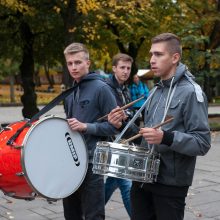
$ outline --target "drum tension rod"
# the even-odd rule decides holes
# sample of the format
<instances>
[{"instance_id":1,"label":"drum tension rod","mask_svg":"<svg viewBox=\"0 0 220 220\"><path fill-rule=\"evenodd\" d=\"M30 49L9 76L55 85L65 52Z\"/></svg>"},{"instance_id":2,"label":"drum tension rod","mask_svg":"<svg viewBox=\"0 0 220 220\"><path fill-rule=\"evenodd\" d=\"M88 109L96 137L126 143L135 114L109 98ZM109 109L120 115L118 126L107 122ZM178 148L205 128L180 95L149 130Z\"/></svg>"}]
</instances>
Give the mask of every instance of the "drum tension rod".
<instances>
[{"instance_id":1,"label":"drum tension rod","mask_svg":"<svg viewBox=\"0 0 220 220\"><path fill-rule=\"evenodd\" d=\"M24 129L24 128L32 126L30 125L32 124L28 122L26 123L22 126L22 127L18 129L16 133L7 141L7 145L11 145L12 147L13 143L20 134Z\"/></svg>"},{"instance_id":2,"label":"drum tension rod","mask_svg":"<svg viewBox=\"0 0 220 220\"><path fill-rule=\"evenodd\" d=\"M1 128L5 131L11 130L11 128L6 126L6 127Z\"/></svg>"}]
</instances>

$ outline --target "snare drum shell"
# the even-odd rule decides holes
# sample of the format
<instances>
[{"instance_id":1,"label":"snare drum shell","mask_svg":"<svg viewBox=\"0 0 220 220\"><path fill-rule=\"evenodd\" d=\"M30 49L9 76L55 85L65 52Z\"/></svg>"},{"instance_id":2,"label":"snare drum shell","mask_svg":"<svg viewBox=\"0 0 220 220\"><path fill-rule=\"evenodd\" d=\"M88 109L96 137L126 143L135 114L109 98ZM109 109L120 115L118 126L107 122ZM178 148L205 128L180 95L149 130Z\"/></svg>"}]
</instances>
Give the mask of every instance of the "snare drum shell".
<instances>
[{"instance_id":1,"label":"snare drum shell","mask_svg":"<svg viewBox=\"0 0 220 220\"><path fill-rule=\"evenodd\" d=\"M150 153L147 148L142 148L135 146L109 142L98 142L94 153L93 164L93 173L98 174L105 175L113 177L125 179L129 179L133 181L153 183L152 182L156 181L158 173L160 160L158 155Z\"/></svg>"}]
</instances>

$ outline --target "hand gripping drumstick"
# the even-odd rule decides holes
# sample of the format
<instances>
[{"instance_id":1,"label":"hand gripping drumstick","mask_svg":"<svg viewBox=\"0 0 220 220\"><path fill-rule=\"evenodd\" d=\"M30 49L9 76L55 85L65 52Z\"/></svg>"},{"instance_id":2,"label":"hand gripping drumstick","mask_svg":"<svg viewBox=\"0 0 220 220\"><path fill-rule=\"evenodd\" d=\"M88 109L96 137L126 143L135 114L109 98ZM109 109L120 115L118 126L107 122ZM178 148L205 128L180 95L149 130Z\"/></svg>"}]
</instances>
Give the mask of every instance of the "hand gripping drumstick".
<instances>
[{"instance_id":1,"label":"hand gripping drumstick","mask_svg":"<svg viewBox=\"0 0 220 220\"><path fill-rule=\"evenodd\" d=\"M128 108L137 102L144 98L144 96L141 96L141 97L125 105L121 107L120 106L120 110L124 110ZM97 119L99 121L107 117L109 115L107 114Z\"/></svg>"},{"instance_id":2,"label":"hand gripping drumstick","mask_svg":"<svg viewBox=\"0 0 220 220\"><path fill-rule=\"evenodd\" d=\"M169 117L168 119L161 123L152 127L152 128L156 129L172 121L174 118L173 116ZM126 140L124 140L120 143L123 144L124 144L128 142L138 138L142 136L141 134L138 134Z\"/></svg>"}]
</instances>

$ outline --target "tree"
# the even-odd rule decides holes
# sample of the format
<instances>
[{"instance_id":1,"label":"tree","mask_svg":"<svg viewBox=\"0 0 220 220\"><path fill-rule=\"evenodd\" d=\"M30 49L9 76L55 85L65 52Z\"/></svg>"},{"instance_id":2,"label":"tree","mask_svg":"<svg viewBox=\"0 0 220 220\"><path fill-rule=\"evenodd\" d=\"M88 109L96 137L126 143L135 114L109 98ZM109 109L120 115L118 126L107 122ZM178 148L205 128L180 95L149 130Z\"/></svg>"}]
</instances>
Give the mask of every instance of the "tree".
<instances>
[{"instance_id":1,"label":"tree","mask_svg":"<svg viewBox=\"0 0 220 220\"><path fill-rule=\"evenodd\" d=\"M132 71L132 76L139 67L144 68L149 65L149 57L148 52L151 44L150 39L157 34L164 32L172 32L177 34L183 41L184 56L183 58L203 85L210 101L214 93L211 89L211 85L216 83L215 78L219 76L219 32L219 0L203 0L199 1L187 0L133 0L129 1L123 0L111 0L107 1L99 0L57 0L53 1L45 0L32 0L28 1L22 0L1 0L0 5L0 27L0 40L5 43L0 45L1 56L6 59L14 54L20 64L22 83L25 91L22 100L24 107L23 112L26 117L30 117L37 112L34 78L34 74L35 64L49 68L58 65L63 65L65 84L70 86L72 81L67 71L63 54L63 50L66 45L70 43L76 41L84 43L89 47L92 59L94 60L92 68L101 68L110 71L111 65L111 57L119 51L131 55L135 61Z\"/></svg>"},{"instance_id":2,"label":"tree","mask_svg":"<svg viewBox=\"0 0 220 220\"><path fill-rule=\"evenodd\" d=\"M186 1L178 1L181 6L184 16L185 24L183 24L183 28L181 34L183 37L185 58L186 62L197 76L202 84L209 101L211 101L212 97L216 95L214 89L216 85L216 78L219 78L220 62L220 55L219 51L220 43L220 17L219 19L220 11L220 0L208 0L196 1L188 0Z\"/></svg>"},{"instance_id":3,"label":"tree","mask_svg":"<svg viewBox=\"0 0 220 220\"><path fill-rule=\"evenodd\" d=\"M9 76L10 84L10 101L11 103L15 103L15 99L14 88L15 75L17 74L19 68L19 64L15 61L17 60L13 60L9 58L7 59L0 59L0 79L4 77L5 76Z\"/></svg>"},{"instance_id":4,"label":"tree","mask_svg":"<svg viewBox=\"0 0 220 220\"><path fill-rule=\"evenodd\" d=\"M3 21L2 25L6 27L7 33L1 31L0 35L3 39L6 34L8 37L5 42L9 45L15 45L20 48L21 54L20 72L23 90L24 92L21 98L23 105L22 113L25 118L30 118L39 111L36 104L37 97L35 92L34 73L34 52L39 51L39 47L34 46L44 45L47 43L44 41L36 45L34 44L38 36L43 35L47 35L44 33L50 33L50 29L55 29L57 19L55 11L53 8L54 5L49 1L40 2L36 0L29 1L28 3L25 1L7 0L9 1L1 1L0 5L1 9L0 19ZM49 45L47 45L49 49L44 52L48 55L47 51L51 52L50 48L56 48L54 43ZM8 46L7 50L2 53L3 55L7 53L12 48ZM50 34L50 39L54 39L53 38Z\"/></svg>"},{"instance_id":5,"label":"tree","mask_svg":"<svg viewBox=\"0 0 220 220\"><path fill-rule=\"evenodd\" d=\"M98 48L104 52L108 51L110 58L115 53L119 51L123 53L127 53L134 58L134 64L132 68L132 75L136 73L138 68L138 62L142 62L147 57L145 46L150 44L149 39L153 37L159 31L174 29L171 17L173 14L177 14L179 9L177 4L170 0L160 1L159 0L151 1L144 0L140 1L135 0L129 1L124 0L118 1L117 0L105 1L98 0L88 1L84 0L79 2L78 9L84 16L83 25L81 29L86 42L92 44L94 49ZM139 54L141 50L145 50L145 56L140 58Z\"/></svg>"}]
</instances>

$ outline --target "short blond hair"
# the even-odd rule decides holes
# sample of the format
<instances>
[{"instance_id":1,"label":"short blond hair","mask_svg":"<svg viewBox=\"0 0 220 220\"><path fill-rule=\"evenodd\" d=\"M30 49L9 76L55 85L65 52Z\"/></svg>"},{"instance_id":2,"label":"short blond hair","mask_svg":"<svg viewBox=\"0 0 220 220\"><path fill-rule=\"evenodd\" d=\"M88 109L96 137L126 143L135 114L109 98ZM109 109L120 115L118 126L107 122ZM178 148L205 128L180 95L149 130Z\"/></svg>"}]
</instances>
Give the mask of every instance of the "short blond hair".
<instances>
[{"instance_id":1,"label":"short blond hair","mask_svg":"<svg viewBox=\"0 0 220 220\"><path fill-rule=\"evenodd\" d=\"M73 54L80 52L84 52L85 56L86 57L84 58L89 60L89 52L85 45L81 43L77 43L76 42L72 43L65 48L64 51L64 55Z\"/></svg>"}]
</instances>

